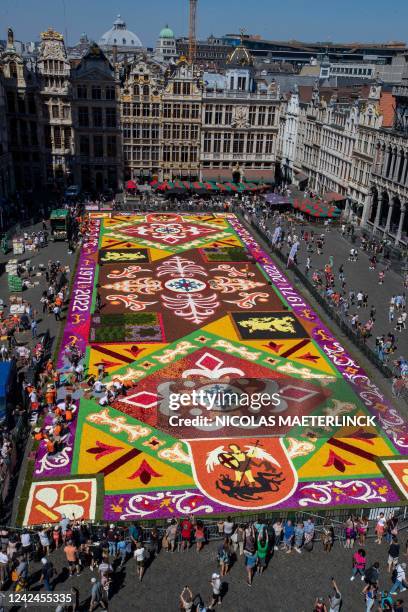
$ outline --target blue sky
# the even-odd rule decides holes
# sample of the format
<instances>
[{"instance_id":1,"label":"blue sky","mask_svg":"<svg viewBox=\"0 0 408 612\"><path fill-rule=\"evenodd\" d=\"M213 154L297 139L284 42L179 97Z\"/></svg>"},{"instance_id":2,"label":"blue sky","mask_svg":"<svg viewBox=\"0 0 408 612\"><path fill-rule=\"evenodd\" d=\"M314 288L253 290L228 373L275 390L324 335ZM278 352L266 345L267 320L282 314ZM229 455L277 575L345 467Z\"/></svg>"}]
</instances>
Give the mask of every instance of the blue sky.
<instances>
[{"instance_id":1,"label":"blue sky","mask_svg":"<svg viewBox=\"0 0 408 612\"><path fill-rule=\"evenodd\" d=\"M219 35L229 32L236 32L243 27L251 34L259 34L263 37L278 40L294 39L316 41L376 41L407 40L408 4L406 0L336 0L288 0L284 2L271 0L199 0L198 17L198 33L201 38L213 33ZM15 38L21 40L37 40L39 33L51 25L61 32L67 31L69 45L77 42L81 33L86 32L91 39L96 39L110 27L116 15L120 13L127 23L129 29L135 32L146 46L154 46L159 31L167 22L177 35L186 35L188 26L188 0L118 0L114 2L105 0L0 0L0 38L5 38L7 26L12 26L15 31Z\"/></svg>"}]
</instances>

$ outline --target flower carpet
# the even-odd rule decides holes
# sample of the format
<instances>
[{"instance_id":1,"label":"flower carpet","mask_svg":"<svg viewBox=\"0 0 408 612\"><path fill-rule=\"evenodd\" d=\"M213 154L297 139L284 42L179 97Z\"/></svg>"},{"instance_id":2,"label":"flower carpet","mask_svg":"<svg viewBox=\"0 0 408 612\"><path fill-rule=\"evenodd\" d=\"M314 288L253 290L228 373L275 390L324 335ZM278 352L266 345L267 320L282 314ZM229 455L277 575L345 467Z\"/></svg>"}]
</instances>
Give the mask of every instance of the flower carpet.
<instances>
[{"instance_id":1,"label":"flower carpet","mask_svg":"<svg viewBox=\"0 0 408 612\"><path fill-rule=\"evenodd\" d=\"M408 494L408 429L404 420L322 322L233 214L135 214L91 213L91 232L81 251L58 363L64 371L66 347L74 341L86 355L86 375L97 375L98 365L103 362L107 387L120 380L128 389L108 406L99 405L99 396L83 388L77 393L78 409L62 452L51 457L39 446L24 521L26 525L59 520L62 514L109 520L162 519L183 513L201 515L267 510L396 505L406 502ZM239 393L277 393L281 401L277 407L208 406L187 404L179 407L180 425L171 426L168 398L173 392L226 389ZM308 415L342 416L367 415L376 416L376 427L306 427L282 425L272 429L265 422L271 413L285 417ZM206 425L193 417L221 415L238 416L252 414L261 421L255 426ZM97 292L102 302L100 310L95 309Z\"/></svg>"}]
</instances>

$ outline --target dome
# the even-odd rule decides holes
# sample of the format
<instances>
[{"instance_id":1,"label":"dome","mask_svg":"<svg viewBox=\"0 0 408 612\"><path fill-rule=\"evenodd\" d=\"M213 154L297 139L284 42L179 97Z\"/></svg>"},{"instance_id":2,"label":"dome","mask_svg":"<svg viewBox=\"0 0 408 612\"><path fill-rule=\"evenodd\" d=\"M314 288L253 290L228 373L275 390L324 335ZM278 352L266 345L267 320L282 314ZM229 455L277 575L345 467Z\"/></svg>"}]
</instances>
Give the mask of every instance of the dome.
<instances>
[{"instance_id":1,"label":"dome","mask_svg":"<svg viewBox=\"0 0 408 612\"><path fill-rule=\"evenodd\" d=\"M98 43L101 47L112 47L116 45L120 51L121 48L138 48L142 47L142 43L137 35L127 29L126 24L119 14L114 22L112 28L103 34Z\"/></svg>"},{"instance_id":2,"label":"dome","mask_svg":"<svg viewBox=\"0 0 408 612\"><path fill-rule=\"evenodd\" d=\"M160 38L170 39L174 39L174 33L166 24L166 27L162 29L159 35Z\"/></svg>"}]
</instances>

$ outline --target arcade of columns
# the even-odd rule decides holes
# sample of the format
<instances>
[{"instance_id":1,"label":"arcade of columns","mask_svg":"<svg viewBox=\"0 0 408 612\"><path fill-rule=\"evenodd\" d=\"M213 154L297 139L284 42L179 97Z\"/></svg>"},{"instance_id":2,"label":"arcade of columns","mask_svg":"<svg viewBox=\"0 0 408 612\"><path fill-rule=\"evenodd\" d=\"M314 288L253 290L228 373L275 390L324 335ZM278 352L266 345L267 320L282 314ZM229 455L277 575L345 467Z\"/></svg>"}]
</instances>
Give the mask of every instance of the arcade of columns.
<instances>
[{"instance_id":1,"label":"arcade of columns","mask_svg":"<svg viewBox=\"0 0 408 612\"><path fill-rule=\"evenodd\" d=\"M374 233L383 233L394 239L396 244L407 241L408 223L408 139L396 135L380 132L377 145L376 157L373 164L371 180L371 192L368 204L365 208L361 222L362 226L372 225Z\"/></svg>"}]
</instances>

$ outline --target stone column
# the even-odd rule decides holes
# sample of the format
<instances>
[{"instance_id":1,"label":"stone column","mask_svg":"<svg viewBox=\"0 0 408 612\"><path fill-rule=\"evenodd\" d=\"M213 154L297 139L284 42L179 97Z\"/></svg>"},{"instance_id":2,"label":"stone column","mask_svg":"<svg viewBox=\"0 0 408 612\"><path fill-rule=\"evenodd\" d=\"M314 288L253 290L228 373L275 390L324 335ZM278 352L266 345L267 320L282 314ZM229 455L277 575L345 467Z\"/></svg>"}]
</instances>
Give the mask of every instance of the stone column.
<instances>
[{"instance_id":1,"label":"stone column","mask_svg":"<svg viewBox=\"0 0 408 612\"><path fill-rule=\"evenodd\" d=\"M401 240L402 236L402 232L406 211L406 206L405 204L401 206L401 210L399 224L396 237L395 242L397 245Z\"/></svg>"},{"instance_id":2,"label":"stone column","mask_svg":"<svg viewBox=\"0 0 408 612\"><path fill-rule=\"evenodd\" d=\"M378 201L376 215L374 223L374 230L378 229L380 220L381 210L383 202L383 198L381 197L382 198L378 198Z\"/></svg>"},{"instance_id":3,"label":"stone column","mask_svg":"<svg viewBox=\"0 0 408 612\"><path fill-rule=\"evenodd\" d=\"M407 174L408 156L408 152L405 152L404 158L404 162L401 178L400 184L404 185L406 184Z\"/></svg>"},{"instance_id":4,"label":"stone column","mask_svg":"<svg viewBox=\"0 0 408 612\"><path fill-rule=\"evenodd\" d=\"M396 156L396 158L393 175L392 178L393 182L398 182L398 176L401 160L401 154L399 151Z\"/></svg>"},{"instance_id":5,"label":"stone column","mask_svg":"<svg viewBox=\"0 0 408 612\"><path fill-rule=\"evenodd\" d=\"M388 176L387 175L387 169L390 155L390 151L388 147L385 152L385 155L383 160L382 175L384 177Z\"/></svg>"},{"instance_id":6,"label":"stone column","mask_svg":"<svg viewBox=\"0 0 408 612\"><path fill-rule=\"evenodd\" d=\"M360 224L361 227L365 227L367 226L367 222L370 216L373 203L373 193L370 193L366 199L365 201Z\"/></svg>"},{"instance_id":7,"label":"stone column","mask_svg":"<svg viewBox=\"0 0 408 612\"><path fill-rule=\"evenodd\" d=\"M389 207L386 224L385 229L385 233L389 232L390 228L391 219L394 205L394 201L392 198L389 203Z\"/></svg>"}]
</instances>

